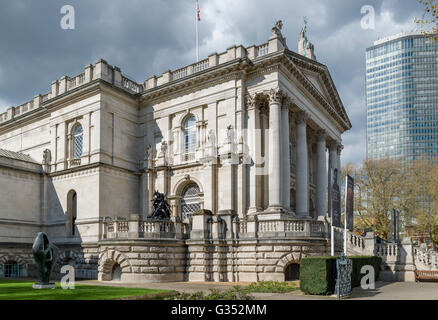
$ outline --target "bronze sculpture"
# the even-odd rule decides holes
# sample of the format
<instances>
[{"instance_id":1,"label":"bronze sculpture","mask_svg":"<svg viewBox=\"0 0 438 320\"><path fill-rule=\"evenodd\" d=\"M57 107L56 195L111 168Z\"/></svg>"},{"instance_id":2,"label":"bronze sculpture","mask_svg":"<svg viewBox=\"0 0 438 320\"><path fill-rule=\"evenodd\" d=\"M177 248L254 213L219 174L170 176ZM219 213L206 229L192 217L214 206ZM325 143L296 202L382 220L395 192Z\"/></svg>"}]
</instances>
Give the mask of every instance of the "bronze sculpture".
<instances>
[{"instance_id":1,"label":"bronze sculpture","mask_svg":"<svg viewBox=\"0 0 438 320\"><path fill-rule=\"evenodd\" d=\"M148 219L165 220L169 220L170 218L170 206L167 202L165 198L165 195L156 191L155 191L153 199L151 200L153 203L153 209L151 214L147 217Z\"/></svg>"},{"instance_id":2,"label":"bronze sculpture","mask_svg":"<svg viewBox=\"0 0 438 320\"><path fill-rule=\"evenodd\" d=\"M56 288L55 284L50 282L50 278L54 265L56 262L58 252L58 248L54 244L50 242L47 236L44 232L39 232L34 242L32 249L33 254L37 269L40 282L33 285L33 289L52 288Z\"/></svg>"}]
</instances>

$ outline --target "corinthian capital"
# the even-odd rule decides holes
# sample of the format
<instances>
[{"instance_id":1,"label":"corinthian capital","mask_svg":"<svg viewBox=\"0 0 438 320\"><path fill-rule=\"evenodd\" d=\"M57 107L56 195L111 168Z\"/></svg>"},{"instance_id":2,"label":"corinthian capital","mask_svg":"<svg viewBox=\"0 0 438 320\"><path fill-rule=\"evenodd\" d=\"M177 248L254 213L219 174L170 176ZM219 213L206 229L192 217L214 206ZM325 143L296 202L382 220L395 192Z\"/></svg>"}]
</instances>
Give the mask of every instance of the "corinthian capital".
<instances>
[{"instance_id":1,"label":"corinthian capital","mask_svg":"<svg viewBox=\"0 0 438 320\"><path fill-rule=\"evenodd\" d=\"M270 103L270 104L274 104L275 103L280 104L282 101L284 97L284 95L282 91L278 87L276 88L272 88L269 93Z\"/></svg>"},{"instance_id":2,"label":"corinthian capital","mask_svg":"<svg viewBox=\"0 0 438 320\"><path fill-rule=\"evenodd\" d=\"M340 155L342 151L344 148L345 147L341 144L338 144L337 149L337 153Z\"/></svg>"},{"instance_id":3,"label":"corinthian capital","mask_svg":"<svg viewBox=\"0 0 438 320\"><path fill-rule=\"evenodd\" d=\"M324 130L319 130L317 133L317 137L318 141L325 141L327 136L327 132Z\"/></svg>"},{"instance_id":4,"label":"corinthian capital","mask_svg":"<svg viewBox=\"0 0 438 320\"><path fill-rule=\"evenodd\" d=\"M310 117L308 113L304 111L301 111L296 114L296 123L299 124L307 123Z\"/></svg>"},{"instance_id":5,"label":"corinthian capital","mask_svg":"<svg viewBox=\"0 0 438 320\"><path fill-rule=\"evenodd\" d=\"M249 94L246 97L246 104L248 109L254 109L256 106L256 94L253 95Z\"/></svg>"}]
</instances>

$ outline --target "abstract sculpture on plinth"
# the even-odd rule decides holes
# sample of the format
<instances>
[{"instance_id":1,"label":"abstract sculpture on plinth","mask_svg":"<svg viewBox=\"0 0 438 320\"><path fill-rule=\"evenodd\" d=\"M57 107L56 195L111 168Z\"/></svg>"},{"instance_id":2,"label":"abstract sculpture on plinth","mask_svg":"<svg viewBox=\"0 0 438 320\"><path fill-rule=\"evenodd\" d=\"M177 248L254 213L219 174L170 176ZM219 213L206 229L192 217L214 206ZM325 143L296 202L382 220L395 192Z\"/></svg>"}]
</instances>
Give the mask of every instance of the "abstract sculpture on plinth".
<instances>
[{"instance_id":1,"label":"abstract sculpture on plinth","mask_svg":"<svg viewBox=\"0 0 438 320\"><path fill-rule=\"evenodd\" d=\"M33 288L36 289L52 288L53 289L57 287L54 283L50 283L50 278L52 271L57 259L58 249L54 244L50 242L47 236L44 232L39 232L33 244L32 251L37 269L40 282L33 284Z\"/></svg>"}]
</instances>

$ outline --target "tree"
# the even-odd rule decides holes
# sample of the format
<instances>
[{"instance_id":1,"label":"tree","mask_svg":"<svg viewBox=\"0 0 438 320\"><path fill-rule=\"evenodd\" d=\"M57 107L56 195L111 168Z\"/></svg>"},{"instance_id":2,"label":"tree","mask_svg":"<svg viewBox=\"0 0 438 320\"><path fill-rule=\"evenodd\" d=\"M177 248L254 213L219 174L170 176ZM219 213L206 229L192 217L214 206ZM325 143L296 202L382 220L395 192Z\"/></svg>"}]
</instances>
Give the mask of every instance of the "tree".
<instances>
[{"instance_id":1,"label":"tree","mask_svg":"<svg viewBox=\"0 0 438 320\"><path fill-rule=\"evenodd\" d=\"M396 208L400 213L400 228L405 229L409 226L413 226L416 232L428 236L432 241L434 245L438 247L438 235L437 231L438 221L438 166L428 161L416 161L404 166L400 161L386 159L382 160L369 160L364 161L361 166L349 163L343 167L343 176L350 175L355 178L355 194L354 205L357 218L354 226L361 230L370 229L382 238L388 240L390 236L390 220L391 210Z\"/></svg>"},{"instance_id":2,"label":"tree","mask_svg":"<svg viewBox=\"0 0 438 320\"><path fill-rule=\"evenodd\" d=\"M428 36L434 41L438 40L438 5L435 0L416 0L424 6L425 11L421 19L414 18L414 21L422 28L425 26L430 26L431 30L423 31L424 34Z\"/></svg>"}]
</instances>

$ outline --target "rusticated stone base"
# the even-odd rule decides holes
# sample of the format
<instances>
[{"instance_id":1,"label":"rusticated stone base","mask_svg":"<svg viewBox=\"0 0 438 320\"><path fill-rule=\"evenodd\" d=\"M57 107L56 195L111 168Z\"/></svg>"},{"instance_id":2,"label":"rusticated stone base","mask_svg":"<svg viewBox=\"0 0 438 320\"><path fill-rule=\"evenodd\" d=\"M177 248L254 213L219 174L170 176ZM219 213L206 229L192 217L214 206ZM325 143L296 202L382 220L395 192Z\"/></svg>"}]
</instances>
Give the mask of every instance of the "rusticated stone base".
<instances>
[{"instance_id":1,"label":"rusticated stone base","mask_svg":"<svg viewBox=\"0 0 438 320\"><path fill-rule=\"evenodd\" d=\"M242 281L244 282L267 281L285 281L285 271L288 265L292 263L300 263L301 259L308 256L321 255L327 255L328 251L328 246L325 241L315 242L305 242L293 240L241 241L197 241L187 240L189 253L188 260L188 281L195 281L236 282Z\"/></svg>"},{"instance_id":2,"label":"rusticated stone base","mask_svg":"<svg viewBox=\"0 0 438 320\"><path fill-rule=\"evenodd\" d=\"M132 282L142 281L143 282L161 282L184 281L186 272L186 265L187 247L183 240L171 240L161 239L159 240L110 240L102 242L100 248L98 275L98 279L102 281L111 281L114 277L114 267L118 264L121 268L121 281Z\"/></svg>"}]
</instances>

